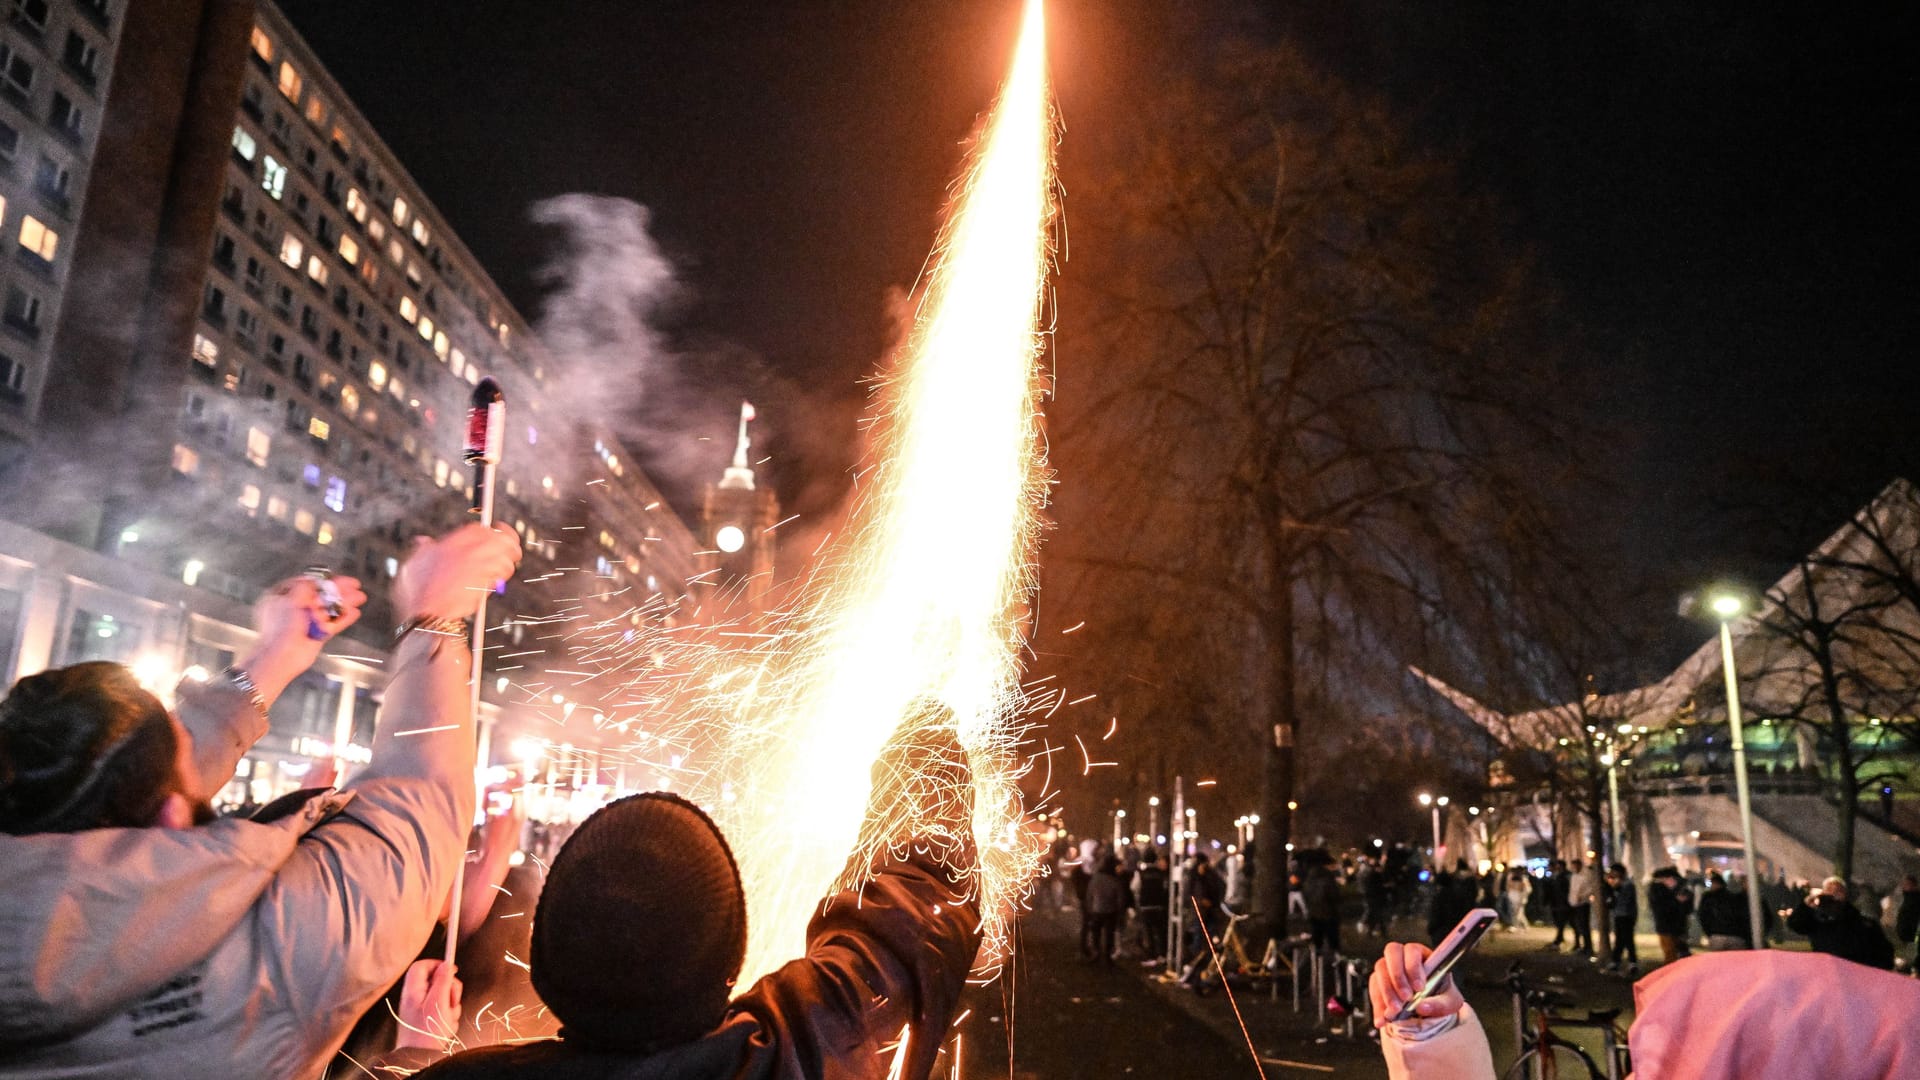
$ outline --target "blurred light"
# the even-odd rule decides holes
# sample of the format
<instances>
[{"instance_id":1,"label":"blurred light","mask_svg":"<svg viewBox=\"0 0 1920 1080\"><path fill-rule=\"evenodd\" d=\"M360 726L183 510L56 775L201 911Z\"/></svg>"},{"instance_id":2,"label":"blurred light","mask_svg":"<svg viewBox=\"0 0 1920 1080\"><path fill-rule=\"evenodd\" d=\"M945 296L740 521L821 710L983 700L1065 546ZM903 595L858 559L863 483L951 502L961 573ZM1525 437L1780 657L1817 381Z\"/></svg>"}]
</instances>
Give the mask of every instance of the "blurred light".
<instances>
[{"instance_id":1,"label":"blurred light","mask_svg":"<svg viewBox=\"0 0 1920 1080\"><path fill-rule=\"evenodd\" d=\"M720 528L715 535L716 546L722 551L730 554L740 551L744 546L746 537L743 531L738 527L733 525L727 525Z\"/></svg>"},{"instance_id":2,"label":"blurred light","mask_svg":"<svg viewBox=\"0 0 1920 1080\"><path fill-rule=\"evenodd\" d=\"M1443 795L1437 798L1436 802L1438 806L1444 807L1449 804L1449 797Z\"/></svg>"},{"instance_id":3,"label":"blurred light","mask_svg":"<svg viewBox=\"0 0 1920 1080\"><path fill-rule=\"evenodd\" d=\"M182 582L189 586L197 585L198 578L207 566L201 559L190 559L182 566Z\"/></svg>"},{"instance_id":4,"label":"blurred light","mask_svg":"<svg viewBox=\"0 0 1920 1080\"><path fill-rule=\"evenodd\" d=\"M544 756L545 748L542 740L529 736L523 736L513 740L512 751L514 757L529 764L536 762Z\"/></svg>"},{"instance_id":5,"label":"blurred light","mask_svg":"<svg viewBox=\"0 0 1920 1080\"><path fill-rule=\"evenodd\" d=\"M1149 798L1149 805L1156 807L1160 805L1160 800L1158 796L1153 796Z\"/></svg>"},{"instance_id":6,"label":"blurred light","mask_svg":"<svg viewBox=\"0 0 1920 1080\"><path fill-rule=\"evenodd\" d=\"M1742 613L1745 607L1744 601L1737 595L1729 593L1720 593L1711 597L1709 601L1709 607L1716 616L1724 620L1736 617Z\"/></svg>"},{"instance_id":7,"label":"blurred light","mask_svg":"<svg viewBox=\"0 0 1920 1080\"><path fill-rule=\"evenodd\" d=\"M1419 804L1424 807L1433 805L1433 795L1425 792L1420 792L1417 797Z\"/></svg>"}]
</instances>

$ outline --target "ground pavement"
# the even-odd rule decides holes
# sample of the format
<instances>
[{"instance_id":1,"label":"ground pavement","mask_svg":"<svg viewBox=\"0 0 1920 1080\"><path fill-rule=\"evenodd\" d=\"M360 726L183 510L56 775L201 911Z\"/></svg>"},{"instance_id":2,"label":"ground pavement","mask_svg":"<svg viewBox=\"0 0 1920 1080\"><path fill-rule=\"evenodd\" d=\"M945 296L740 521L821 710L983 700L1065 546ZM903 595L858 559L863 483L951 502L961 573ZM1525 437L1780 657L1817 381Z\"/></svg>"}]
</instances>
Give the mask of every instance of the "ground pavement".
<instances>
[{"instance_id":1,"label":"ground pavement","mask_svg":"<svg viewBox=\"0 0 1920 1080\"><path fill-rule=\"evenodd\" d=\"M1072 1080L1123 1077L1338 1077L1384 1078L1386 1073L1377 1047L1356 1024L1356 1038L1346 1038L1343 1023L1331 1015L1322 1023L1309 995L1303 994L1301 1013L1292 1011L1290 986L1283 986L1280 998L1240 991L1231 1003L1218 990L1204 998L1157 980L1132 957L1106 968L1080 961L1077 946L1077 914L1038 912L1023 918L1016 970L1012 978L969 992L970 1014L963 1023L963 1080ZM1511 962L1522 961L1529 980L1562 991L1586 1008L1622 1007L1622 1027L1631 1022L1631 980L1607 974L1578 956L1544 950L1553 932L1537 930L1491 934L1461 968L1462 988L1484 1019L1498 1066L1515 1057L1505 973ZM1357 936L1347 923L1345 946L1352 955L1376 957L1385 939ZM1658 964L1659 946L1652 934L1636 938L1645 972ZM1410 918L1395 925L1395 938L1418 939L1423 928Z\"/></svg>"}]
</instances>

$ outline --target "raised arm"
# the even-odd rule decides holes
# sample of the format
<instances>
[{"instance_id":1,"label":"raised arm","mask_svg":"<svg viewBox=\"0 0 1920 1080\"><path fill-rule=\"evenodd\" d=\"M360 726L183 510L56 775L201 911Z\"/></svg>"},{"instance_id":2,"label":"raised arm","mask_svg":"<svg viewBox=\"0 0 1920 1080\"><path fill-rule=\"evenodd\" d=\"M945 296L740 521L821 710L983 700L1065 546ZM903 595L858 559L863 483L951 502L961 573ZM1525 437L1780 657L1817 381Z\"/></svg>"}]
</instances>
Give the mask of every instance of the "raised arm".
<instances>
[{"instance_id":1,"label":"raised arm","mask_svg":"<svg viewBox=\"0 0 1920 1080\"><path fill-rule=\"evenodd\" d=\"M226 676L202 682L183 680L176 691L176 714L193 741L193 789L186 794L197 801L210 801L231 780L239 760L269 730L267 711L282 692L317 660L326 641L358 622L366 597L358 580L347 576L332 579L340 594L340 614L334 617L321 600L316 583L303 576L282 581L263 595L254 607L254 625L258 635L254 647L233 665L251 682L258 699Z\"/></svg>"},{"instance_id":2,"label":"raised arm","mask_svg":"<svg viewBox=\"0 0 1920 1080\"><path fill-rule=\"evenodd\" d=\"M485 589L511 575L521 550L513 533L470 524L438 541L421 541L394 586L395 608L407 619L439 620L404 636L389 659L390 678L379 718L372 763L346 786L353 796L341 814L310 832L257 910L266 964L297 1013L314 1053L330 1053L366 1006L397 979L425 942L459 869L475 807L473 722L468 693L470 658L465 637L449 631L454 620L471 615Z\"/></svg>"}]
</instances>

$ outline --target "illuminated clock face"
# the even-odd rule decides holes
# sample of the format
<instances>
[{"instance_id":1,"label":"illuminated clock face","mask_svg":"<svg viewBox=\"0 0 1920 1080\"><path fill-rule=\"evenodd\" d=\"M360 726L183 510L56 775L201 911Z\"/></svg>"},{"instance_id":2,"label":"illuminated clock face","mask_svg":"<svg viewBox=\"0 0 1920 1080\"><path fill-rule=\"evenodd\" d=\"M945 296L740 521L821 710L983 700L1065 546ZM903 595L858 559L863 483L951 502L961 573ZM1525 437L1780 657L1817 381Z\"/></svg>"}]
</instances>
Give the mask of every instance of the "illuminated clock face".
<instances>
[{"instance_id":1,"label":"illuminated clock face","mask_svg":"<svg viewBox=\"0 0 1920 1080\"><path fill-rule=\"evenodd\" d=\"M740 551L744 545L746 537L743 531L739 527L732 525L727 525L720 528L715 535L715 543L720 550L730 554Z\"/></svg>"}]
</instances>

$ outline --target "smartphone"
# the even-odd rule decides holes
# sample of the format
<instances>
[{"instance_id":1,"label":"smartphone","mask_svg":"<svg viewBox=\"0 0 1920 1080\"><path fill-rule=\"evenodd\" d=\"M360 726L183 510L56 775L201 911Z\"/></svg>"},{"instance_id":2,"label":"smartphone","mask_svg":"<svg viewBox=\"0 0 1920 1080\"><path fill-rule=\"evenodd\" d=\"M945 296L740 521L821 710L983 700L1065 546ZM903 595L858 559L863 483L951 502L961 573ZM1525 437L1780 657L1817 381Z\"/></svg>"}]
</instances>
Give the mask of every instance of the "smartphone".
<instances>
[{"instance_id":1,"label":"smartphone","mask_svg":"<svg viewBox=\"0 0 1920 1080\"><path fill-rule=\"evenodd\" d=\"M1424 982L1421 987L1393 1018L1395 1022L1416 1019L1415 1006L1432 996L1443 986L1451 971L1464 956L1473 949L1498 918L1498 912L1488 908L1477 908L1470 911L1436 947L1426 961Z\"/></svg>"}]
</instances>

